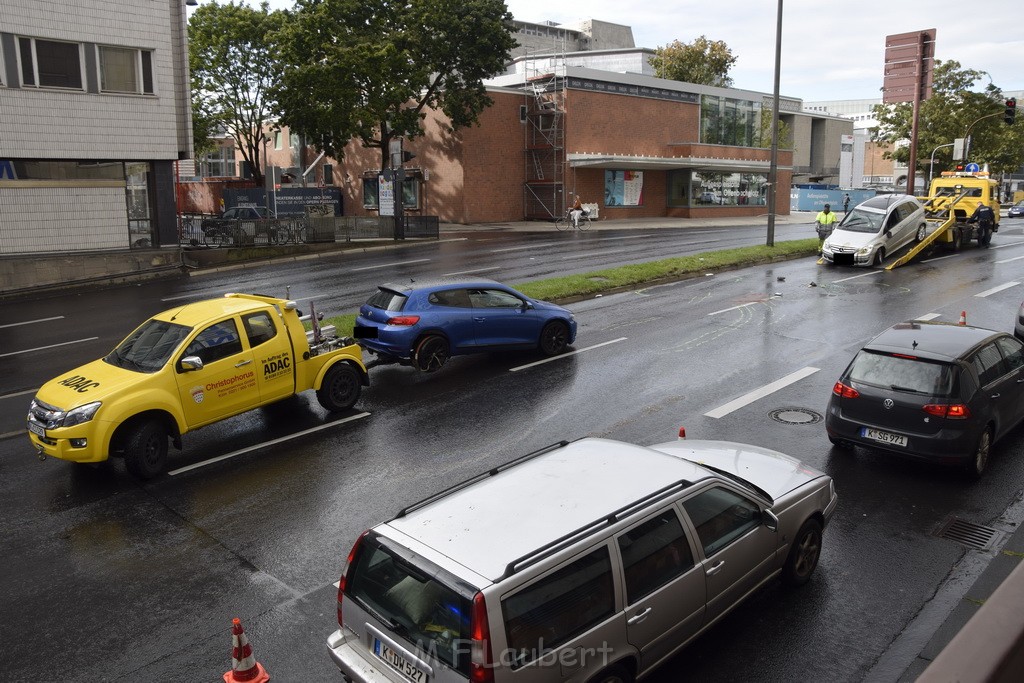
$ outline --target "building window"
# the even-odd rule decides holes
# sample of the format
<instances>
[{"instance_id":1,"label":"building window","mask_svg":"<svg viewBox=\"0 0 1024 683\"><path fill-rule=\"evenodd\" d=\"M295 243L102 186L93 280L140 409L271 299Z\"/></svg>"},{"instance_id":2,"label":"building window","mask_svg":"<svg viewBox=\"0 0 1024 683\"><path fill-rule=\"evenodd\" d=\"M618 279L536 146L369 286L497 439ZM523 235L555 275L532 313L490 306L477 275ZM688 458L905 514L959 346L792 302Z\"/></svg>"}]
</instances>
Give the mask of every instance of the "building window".
<instances>
[{"instance_id":1,"label":"building window","mask_svg":"<svg viewBox=\"0 0 1024 683\"><path fill-rule=\"evenodd\" d=\"M283 131L277 130L279 131L275 131L274 146L275 150L283 150Z\"/></svg>"},{"instance_id":2,"label":"building window","mask_svg":"<svg viewBox=\"0 0 1024 683\"><path fill-rule=\"evenodd\" d=\"M76 89L82 91L83 85L81 47L78 43L60 42L22 37L18 39L19 45L19 56L21 65L22 85L27 87Z\"/></svg>"},{"instance_id":3,"label":"building window","mask_svg":"<svg viewBox=\"0 0 1024 683\"><path fill-rule=\"evenodd\" d=\"M701 143L749 147L760 146L760 103L716 96L703 96L701 102Z\"/></svg>"},{"instance_id":4,"label":"building window","mask_svg":"<svg viewBox=\"0 0 1024 683\"><path fill-rule=\"evenodd\" d=\"M403 206L404 210L415 210L420 208L420 197L422 181L419 176L409 177L402 183ZM379 210L380 180L377 176L363 178L363 205L364 209Z\"/></svg>"},{"instance_id":5,"label":"building window","mask_svg":"<svg viewBox=\"0 0 1024 683\"><path fill-rule=\"evenodd\" d=\"M200 175L203 177L236 177L235 149L233 145L225 145L208 154L200 160Z\"/></svg>"},{"instance_id":6,"label":"building window","mask_svg":"<svg viewBox=\"0 0 1024 683\"><path fill-rule=\"evenodd\" d=\"M105 46L98 46L98 59L100 75L100 87L102 92L131 93L153 94L152 56L150 52L137 49Z\"/></svg>"}]
</instances>

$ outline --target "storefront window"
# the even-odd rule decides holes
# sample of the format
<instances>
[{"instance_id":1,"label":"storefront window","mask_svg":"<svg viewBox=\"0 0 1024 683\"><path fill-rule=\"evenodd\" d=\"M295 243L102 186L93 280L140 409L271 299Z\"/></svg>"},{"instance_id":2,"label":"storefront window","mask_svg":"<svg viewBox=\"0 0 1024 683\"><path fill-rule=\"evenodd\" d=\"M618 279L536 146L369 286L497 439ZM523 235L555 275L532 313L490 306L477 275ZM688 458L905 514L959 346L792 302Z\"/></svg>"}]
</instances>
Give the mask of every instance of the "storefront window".
<instances>
[{"instance_id":1,"label":"storefront window","mask_svg":"<svg viewBox=\"0 0 1024 683\"><path fill-rule=\"evenodd\" d=\"M766 206L766 197L767 175L752 173L724 173L701 172L693 174L690 192L690 205L695 206Z\"/></svg>"},{"instance_id":2,"label":"storefront window","mask_svg":"<svg viewBox=\"0 0 1024 683\"><path fill-rule=\"evenodd\" d=\"M643 206L643 171L605 170L605 192L604 203L606 207L619 206Z\"/></svg>"}]
</instances>

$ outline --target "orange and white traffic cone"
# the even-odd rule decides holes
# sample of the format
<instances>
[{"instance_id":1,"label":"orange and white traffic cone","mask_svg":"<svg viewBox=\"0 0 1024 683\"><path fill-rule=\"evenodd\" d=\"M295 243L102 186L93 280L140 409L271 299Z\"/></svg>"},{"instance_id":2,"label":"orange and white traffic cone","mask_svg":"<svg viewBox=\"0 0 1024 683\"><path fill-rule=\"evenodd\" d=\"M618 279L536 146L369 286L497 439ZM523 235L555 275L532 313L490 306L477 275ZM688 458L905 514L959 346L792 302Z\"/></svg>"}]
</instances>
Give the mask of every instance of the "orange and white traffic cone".
<instances>
[{"instance_id":1,"label":"orange and white traffic cone","mask_svg":"<svg viewBox=\"0 0 1024 683\"><path fill-rule=\"evenodd\" d=\"M239 618L234 618L232 624L232 639L233 643L232 656L232 669L223 675L224 683L264 683L271 678L262 666L256 661Z\"/></svg>"},{"instance_id":2,"label":"orange and white traffic cone","mask_svg":"<svg viewBox=\"0 0 1024 683\"><path fill-rule=\"evenodd\" d=\"M962 311L959 320L959 325L964 326L966 326L966 311Z\"/></svg>"}]
</instances>

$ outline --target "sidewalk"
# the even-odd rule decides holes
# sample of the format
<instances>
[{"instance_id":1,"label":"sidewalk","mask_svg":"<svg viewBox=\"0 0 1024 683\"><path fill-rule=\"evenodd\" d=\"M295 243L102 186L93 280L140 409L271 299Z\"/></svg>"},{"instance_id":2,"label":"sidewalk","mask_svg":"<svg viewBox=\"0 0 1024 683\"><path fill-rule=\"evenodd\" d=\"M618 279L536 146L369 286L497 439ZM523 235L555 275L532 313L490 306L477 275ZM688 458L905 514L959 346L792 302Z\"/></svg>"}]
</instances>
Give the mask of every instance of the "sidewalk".
<instances>
[{"instance_id":1,"label":"sidewalk","mask_svg":"<svg viewBox=\"0 0 1024 683\"><path fill-rule=\"evenodd\" d=\"M736 227L749 227L753 225L767 226L768 216L766 214L759 216L739 216L716 218L685 218L661 217L618 219L597 219L592 222L587 232L608 230L673 228ZM525 232L557 232L554 223L545 221L520 221L516 222L498 222L471 224L440 223L440 233L456 233L486 231ZM810 212L793 212L788 215L776 215L775 220L776 225L808 224L808 237L815 237L813 226L814 214Z\"/></svg>"},{"instance_id":2,"label":"sidewalk","mask_svg":"<svg viewBox=\"0 0 1024 683\"><path fill-rule=\"evenodd\" d=\"M974 574L976 578L967 590L953 602L952 608L937 627L922 618L933 603L942 603L942 592L959 592L958 580L950 579L903 633L912 632L918 620L926 621L919 626L927 641L922 644L911 635L907 639L916 655L898 678L899 683L987 682L1024 680L1024 525L1013 519L1021 516L1022 500L1018 499L1003 516L990 526L1004 534L990 551L970 550L952 572L955 577L962 566L966 566L965 574ZM864 681L893 681L884 674L877 665ZM901 635L882 659L898 648ZM938 608L950 609L948 601ZM926 671L934 661L935 666Z\"/></svg>"}]
</instances>

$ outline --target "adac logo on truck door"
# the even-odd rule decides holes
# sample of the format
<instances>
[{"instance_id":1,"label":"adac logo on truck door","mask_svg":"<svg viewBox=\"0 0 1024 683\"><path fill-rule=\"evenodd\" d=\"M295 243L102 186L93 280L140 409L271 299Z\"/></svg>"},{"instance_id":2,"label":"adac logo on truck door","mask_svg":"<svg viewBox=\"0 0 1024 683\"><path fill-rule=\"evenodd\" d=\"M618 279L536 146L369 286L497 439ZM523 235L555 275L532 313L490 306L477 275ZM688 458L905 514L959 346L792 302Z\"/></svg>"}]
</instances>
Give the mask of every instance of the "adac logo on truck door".
<instances>
[{"instance_id":1,"label":"adac logo on truck door","mask_svg":"<svg viewBox=\"0 0 1024 683\"><path fill-rule=\"evenodd\" d=\"M86 393L90 388L100 387L99 383L91 380L83 376L73 375L58 382L58 384L73 389L79 393Z\"/></svg>"},{"instance_id":2,"label":"adac logo on truck door","mask_svg":"<svg viewBox=\"0 0 1024 683\"><path fill-rule=\"evenodd\" d=\"M291 359L290 354L285 352L270 356L261 360L263 368L263 380L273 379L284 375L290 373Z\"/></svg>"}]
</instances>

